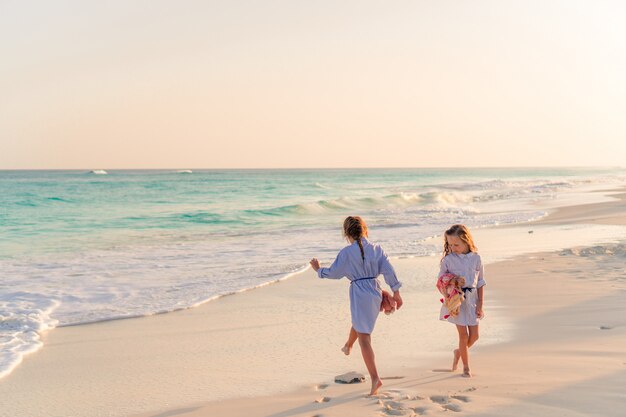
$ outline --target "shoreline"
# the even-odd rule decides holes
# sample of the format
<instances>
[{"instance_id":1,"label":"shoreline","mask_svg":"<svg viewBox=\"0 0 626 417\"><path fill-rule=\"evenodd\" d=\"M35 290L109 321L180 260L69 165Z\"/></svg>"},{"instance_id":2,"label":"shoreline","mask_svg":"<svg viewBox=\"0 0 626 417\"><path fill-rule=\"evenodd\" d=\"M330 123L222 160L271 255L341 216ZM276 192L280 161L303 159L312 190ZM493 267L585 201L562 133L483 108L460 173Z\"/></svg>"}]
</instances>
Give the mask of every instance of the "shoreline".
<instances>
[{"instance_id":1,"label":"shoreline","mask_svg":"<svg viewBox=\"0 0 626 417\"><path fill-rule=\"evenodd\" d=\"M611 194L606 194L616 199L615 201L600 203L587 204L575 206L568 206L557 208L555 212L537 221L536 224L564 224L574 218L579 222L594 224L626 225L626 217L623 215L626 211L626 194L623 189L614 189L605 191ZM582 210L586 213L582 216L579 214Z\"/></svg>"},{"instance_id":2,"label":"shoreline","mask_svg":"<svg viewBox=\"0 0 626 417\"><path fill-rule=\"evenodd\" d=\"M149 314L129 316L114 317L91 321L65 324L55 326L54 328L61 328L96 324L101 323L105 323L111 321L115 321L131 319L138 319L183 311L199 307L210 302L216 301L222 298L232 296L282 282L295 276L303 273L309 269L309 267L304 267L286 274L277 279L259 284L252 287L248 287L227 293L213 296L207 299L186 307L182 307L171 310L159 311Z\"/></svg>"},{"instance_id":3,"label":"shoreline","mask_svg":"<svg viewBox=\"0 0 626 417\"><path fill-rule=\"evenodd\" d=\"M218 302L204 303L201 307L165 314L138 317L142 320L119 320L64 327L45 335L45 347L34 356L28 358L12 375L0 381L0 392L3 396L13 394L37 381L42 369L52 370L52 375L60 376L67 386L61 387L48 386L48 401L56 401L73 386L82 396L68 398L68 404L57 404L41 414L42 409L28 404L28 392L22 392L22 398L10 397L21 403L14 409L25 411L20 415L58 415L52 409L74 410L80 401L99 400L96 405L81 406L92 411L89 415L109 415L108 410L119 410L113 414L123 416L138 415L136 409L153 410L171 410L185 404L201 404L205 407L228 404L229 400L207 404L200 399L203 391L211 387L194 388L197 392L180 394L175 404L164 403L160 395L168 395L168 390L195 390L184 380L201 381L208 379L206 370L211 369L209 357L196 361L184 356L190 352L201 357L208 354L206 344L210 344L210 335L229 338L236 332L266 339L271 334L282 336L283 330L294 331L300 327L289 322L291 316L296 316L302 304L285 302L291 297L301 297L300 301L305 300L310 296L326 297L324 306L334 312L339 318L340 323L318 323L312 331L327 335L327 342L311 346L313 350L332 351L345 338L346 302L344 285L333 288L316 280L306 281L306 286L296 285L307 278L307 270L291 279L286 279L259 289L267 300L254 300L263 297L253 290L237 293L243 300L234 300L238 297L221 297ZM268 366L250 356L247 345L235 351L221 352L228 357L236 358L240 362L235 369L219 369L212 376L225 378L235 384L239 381L245 386L252 379L263 385L263 377L272 374L272 366L263 369L264 374L252 375L246 374L246 366ZM94 368L86 372L102 372L106 374L96 379L110 390L104 399L94 393L86 395L79 382L86 366ZM621 225L619 213L624 214L624 193L619 200L592 205L607 210L606 217L613 224ZM346 363L333 358L328 360L327 369L317 371L319 381L347 370ZM387 334L393 340L402 340L403 336L393 332L399 321L411 319L398 314L391 318L393 325L379 324L379 340ZM248 301L255 307L263 310L248 311L244 317L253 321L244 326L228 326L237 322L236 317L229 316L228 305L232 305L234 311L249 308ZM535 222L484 229L477 229L477 233L497 234L506 228L524 229L541 225L542 221L550 219L549 215L541 220ZM168 366L175 364L184 365L179 369L168 369L166 373L148 369L155 366L154 359L169 359L170 355L178 358ZM175 337L193 339L197 344L183 353L176 351ZM288 381L279 388L279 393L294 399L296 385ZM312 352L302 352L301 361L326 361L325 356ZM261 395L243 392L243 397L256 397L248 400L258 405L265 398ZM293 348L287 341L280 343L279 350L288 355ZM268 323L261 318L265 315L284 322L280 325ZM304 306L312 313L320 306L314 301ZM435 353L421 357L435 362L440 355ZM166 386L158 389L150 383L160 379ZM231 408L221 409L222 415L237 415ZM350 363L359 368L363 368L360 356ZM380 352L379 366L393 358L385 359L385 353ZM412 268L417 258L406 259L407 268ZM99 347L96 352L85 352L85 346ZM140 361L139 365L126 366L129 359ZM119 408L119 401L131 401L127 407ZM430 302L433 294L427 294L421 301ZM145 398L134 403L127 398ZM93 361L105 361L107 366L102 366ZM280 306L286 310L280 312L272 311ZM40 413L27 414L29 409L33 411L38 409ZM152 412L140 416L154 416L159 414ZM213 320L211 325L202 324L208 319ZM278 401L274 394L268 401ZM138 335L149 338L143 342ZM355 388L359 392L363 390L362 385ZM500 344L480 347L487 349ZM429 257L424 257L425 261L433 262ZM575 222L562 220L567 225ZM310 387L305 395L311 396ZM386 384L383 388L391 388L391 384ZM233 340L232 346L237 346L237 341ZM251 355L264 350L260 348ZM92 410L96 406L101 412ZM63 328L62 334L55 334ZM393 377L401 374L395 371ZM130 392L123 392L131 386ZM204 308L212 303L212 308ZM233 400L238 404L243 400ZM306 381L299 385L306 386ZM179 414L192 416L196 414ZM197 415L214 415L210 413ZM125 379L124 383L116 383Z\"/></svg>"}]
</instances>

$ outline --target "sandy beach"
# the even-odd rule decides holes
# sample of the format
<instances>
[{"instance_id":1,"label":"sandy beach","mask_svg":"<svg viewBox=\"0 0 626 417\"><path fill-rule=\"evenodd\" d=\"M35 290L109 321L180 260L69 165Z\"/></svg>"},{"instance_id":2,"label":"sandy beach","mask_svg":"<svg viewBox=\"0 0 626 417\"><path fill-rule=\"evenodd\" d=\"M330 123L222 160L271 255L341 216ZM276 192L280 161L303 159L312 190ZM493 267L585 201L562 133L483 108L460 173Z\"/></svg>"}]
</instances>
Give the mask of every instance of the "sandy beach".
<instances>
[{"instance_id":1,"label":"sandy beach","mask_svg":"<svg viewBox=\"0 0 626 417\"><path fill-rule=\"evenodd\" d=\"M222 298L188 310L148 317L58 328L44 336L44 349L28 357L8 378L0 379L1 416L135 416L139 417L298 416L434 415L451 411L474 416L619 416L626 404L626 310L625 306L626 206L623 192L613 192L614 201L561 208L539 222L476 230L475 235L481 253L487 262L486 318L481 325L481 338L471 352L472 379L461 378L459 373L448 372L456 339L452 325L436 322L439 302L434 287L421 285L417 277L436 276L438 257L399 259L393 262L404 284L405 307L392 316L381 316L372 339L384 385L378 397L366 397L367 384L335 385L334 376L351 370L365 372L358 346L348 358L339 351L349 327L346 281L331 282L315 278L311 270L276 284Z\"/></svg>"}]
</instances>

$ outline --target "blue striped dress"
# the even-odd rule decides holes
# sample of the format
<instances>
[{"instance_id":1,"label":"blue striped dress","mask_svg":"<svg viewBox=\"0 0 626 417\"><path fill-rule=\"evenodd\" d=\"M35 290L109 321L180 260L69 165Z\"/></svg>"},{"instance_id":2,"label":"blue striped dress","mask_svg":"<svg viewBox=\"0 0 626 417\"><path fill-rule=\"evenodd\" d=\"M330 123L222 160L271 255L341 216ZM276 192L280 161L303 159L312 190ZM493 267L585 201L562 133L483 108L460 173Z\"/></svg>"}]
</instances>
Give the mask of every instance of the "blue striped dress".
<instances>
[{"instance_id":1,"label":"blue striped dress","mask_svg":"<svg viewBox=\"0 0 626 417\"><path fill-rule=\"evenodd\" d=\"M318 278L338 279L346 277L351 281L349 291L352 326L358 333L371 334L374 328L380 309L382 298L382 290L377 277L382 274L386 283L390 286L392 291L398 290L402 285L398 280L393 267L383 249L378 245L372 244L366 238L361 238L365 256L363 261L359 246L356 241L352 244L342 249L330 267L323 267L318 270Z\"/></svg>"}]
</instances>

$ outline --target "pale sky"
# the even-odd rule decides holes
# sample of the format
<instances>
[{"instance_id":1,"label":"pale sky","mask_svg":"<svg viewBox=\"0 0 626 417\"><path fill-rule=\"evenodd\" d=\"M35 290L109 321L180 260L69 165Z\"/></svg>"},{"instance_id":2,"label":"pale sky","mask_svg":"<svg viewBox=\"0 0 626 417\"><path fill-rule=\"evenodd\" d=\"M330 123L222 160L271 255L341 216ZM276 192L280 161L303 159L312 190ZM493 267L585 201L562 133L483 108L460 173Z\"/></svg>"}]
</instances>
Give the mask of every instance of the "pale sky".
<instances>
[{"instance_id":1,"label":"pale sky","mask_svg":"<svg viewBox=\"0 0 626 417\"><path fill-rule=\"evenodd\" d=\"M548 166L626 166L626 1L503 1L368 1L364 0L204 1L56 1L0 0L0 169L226 168Z\"/></svg>"}]
</instances>

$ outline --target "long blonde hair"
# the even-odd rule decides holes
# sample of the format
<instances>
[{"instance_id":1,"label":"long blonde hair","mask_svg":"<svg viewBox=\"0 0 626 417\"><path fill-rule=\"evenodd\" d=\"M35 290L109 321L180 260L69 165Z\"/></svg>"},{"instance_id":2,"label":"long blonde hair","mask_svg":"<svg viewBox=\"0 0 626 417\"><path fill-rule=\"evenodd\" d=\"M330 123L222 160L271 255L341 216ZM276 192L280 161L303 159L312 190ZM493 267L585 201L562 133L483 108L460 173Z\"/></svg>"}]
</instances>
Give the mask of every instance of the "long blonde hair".
<instances>
[{"instance_id":1,"label":"long blonde hair","mask_svg":"<svg viewBox=\"0 0 626 417\"><path fill-rule=\"evenodd\" d=\"M443 262L443 260L451 251L448 243L447 236L455 236L460 238L463 242L467 244L470 252L477 252L477 248L474 242L470 232L468 228L464 225L460 224L455 224L445 231L444 236L444 244L442 257L440 262Z\"/></svg>"},{"instance_id":2,"label":"long blonde hair","mask_svg":"<svg viewBox=\"0 0 626 417\"><path fill-rule=\"evenodd\" d=\"M361 253L363 261L364 259L364 251L363 246L361 240L362 237L368 237L368 228L365 222L361 217L357 216L349 216L344 220L343 227L343 233L346 238L351 238L357 242L359 246Z\"/></svg>"}]
</instances>

